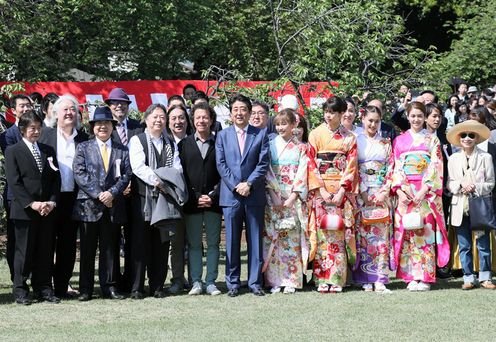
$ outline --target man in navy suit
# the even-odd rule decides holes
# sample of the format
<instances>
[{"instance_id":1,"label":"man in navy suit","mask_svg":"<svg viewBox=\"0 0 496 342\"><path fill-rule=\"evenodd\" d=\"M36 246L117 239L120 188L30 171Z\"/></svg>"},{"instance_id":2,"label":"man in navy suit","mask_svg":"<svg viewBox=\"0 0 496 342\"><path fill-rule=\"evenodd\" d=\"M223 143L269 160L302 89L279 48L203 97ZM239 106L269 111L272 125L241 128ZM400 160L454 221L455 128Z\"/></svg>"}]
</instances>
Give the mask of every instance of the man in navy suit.
<instances>
[{"instance_id":1,"label":"man in navy suit","mask_svg":"<svg viewBox=\"0 0 496 342\"><path fill-rule=\"evenodd\" d=\"M226 248L227 252L226 269L226 280L229 296L234 297L238 295L240 286L240 245L243 222L246 226L246 235L248 247L248 286L253 293L258 296L263 296L261 271L263 262L262 249L262 232L264 225L264 210L266 202L265 191L265 177L269 163L269 144L266 129L258 129L248 124L252 108L250 100L242 95L236 95L230 102L230 107L232 126L219 132L216 141L216 154L217 168L221 177L220 199L219 203L223 210L226 229Z\"/></svg>"},{"instance_id":2,"label":"man in navy suit","mask_svg":"<svg viewBox=\"0 0 496 342\"><path fill-rule=\"evenodd\" d=\"M126 212L123 194L130 180L132 174L127 147L110 139L115 122L108 107L100 107L95 110L94 117L90 122L95 138L81 143L77 146L73 164L74 179L79 188L72 218L82 221L81 231L80 294L79 301L89 301L93 294L96 249L99 244L99 272L100 286L104 297L115 299L121 299L125 298L117 291L116 284L115 251L118 247L117 232L120 226L126 222Z\"/></svg>"},{"instance_id":3,"label":"man in navy suit","mask_svg":"<svg viewBox=\"0 0 496 342\"><path fill-rule=\"evenodd\" d=\"M113 88L110 92L105 102L111 110L113 118L117 121L116 126L112 133L112 140L127 146L131 138L135 135L142 133L145 130L139 121L128 117L129 113L129 107L132 101L122 88ZM130 184L124 193L126 206L127 223L123 225L124 247L123 245L124 255L124 273L120 275L120 262L119 253L120 249L116 249L116 258L117 280L119 288L124 292L131 292L131 252L132 230L130 222L132 222L131 211L132 213L132 207L130 195L131 188ZM118 234L120 238L121 234L119 230Z\"/></svg>"}]
</instances>

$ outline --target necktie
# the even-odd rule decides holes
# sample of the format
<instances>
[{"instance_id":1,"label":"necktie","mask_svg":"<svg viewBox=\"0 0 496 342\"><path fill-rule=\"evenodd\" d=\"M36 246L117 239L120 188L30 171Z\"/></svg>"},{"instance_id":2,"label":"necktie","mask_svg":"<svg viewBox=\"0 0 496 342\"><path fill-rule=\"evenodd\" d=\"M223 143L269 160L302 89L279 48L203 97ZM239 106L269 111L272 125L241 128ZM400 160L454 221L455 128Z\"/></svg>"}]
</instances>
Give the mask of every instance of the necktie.
<instances>
[{"instance_id":1,"label":"necktie","mask_svg":"<svg viewBox=\"0 0 496 342\"><path fill-rule=\"evenodd\" d=\"M238 141L241 155L243 155L244 149L245 144L246 134L245 130L239 130L238 133Z\"/></svg>"},{"instance_id":2,"label":"necktie","mask_svg":"<svg viewBox=\"0 0 496 342\"><path fill-rule=\"evenodd\" d=\"M127 140L126 128L125 128L124 124L118 124L117 127L118 134L120 138L121 142L123 145L127 145L128 141Z\"/></svg>"},{"instance_id":3,"label":"necktie","mask_svg":"<svg viewBox=\"0 0 496 342\"><path fill-rule=\"evenodd\" d=\"M34 144L32 146L32 153L34 157L38 168L41 173L42 171L42 163L41 156Z\"/></svg>"},{"instance_id":4,"label":"necktie","mask_svg":"<svg viewBox=\"0 0 496 342\"><path fill-rule=\"evenodd\" d=\"M105 171L108 172L109 165L109 161L108 154L107 144L103 144L101 147L101 153L103 161Z\"/></svg>"}]
</instances>

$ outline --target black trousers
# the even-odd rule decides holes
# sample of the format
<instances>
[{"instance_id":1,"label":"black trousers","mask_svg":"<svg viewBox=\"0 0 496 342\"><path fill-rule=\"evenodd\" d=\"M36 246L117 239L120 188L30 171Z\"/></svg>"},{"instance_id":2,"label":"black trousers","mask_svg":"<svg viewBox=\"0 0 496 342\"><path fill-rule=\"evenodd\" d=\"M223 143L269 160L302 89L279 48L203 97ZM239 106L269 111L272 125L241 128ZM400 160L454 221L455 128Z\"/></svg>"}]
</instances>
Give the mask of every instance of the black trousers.
<instances>
[{"instance_id":1,"label":"black trousers","mask_svg":"<svg viewBox=\"0 0 496 342\"><path fill-rule=\"evenodd\" d=\"M6 222L7 234L6 257L9 268L12 282L14 281L14 268L15 244L15 226L13 221L10 217L10 210L11 200L5 200Z\"/></svg>"},{"instance_id":2,"label":"black trousers","mask_svg":"<svg viewBox=\"0 0 496 342\"><path fill-rule=\"evenodd\" d=\"M145 222L143 216L143 211L145 199L143 196L133 196L133 230L132 234L133 238L131 255L132 259L132 292L144 292L145 272L147 273L149 281L149 290L152 295L157 291L162 291L164 286L168 268L168 258L170 241L161 242L160 233L158 229L150 226L150 221Z\"/></svg>"},{"instance_id":3,"label":"black trousers","mask_svg":"<svg viewBox=\"0 0 496 342\"><path fill-rule=\"evenodd\" d=\"M99 249L99 279L101 290L103 295L108 295L110 287L117 285L115 280L117 271L114 266L115 250L118 246L117 233L119 225L113 224L110 219L109 210L105 209L101 218L96 222L83 222L81 226L80 243L80 268L79 289L80 293L92 294L94 289L95 260L97 245Z\"/></svg>"},{"instance_id":4,"label":"black trousers","mask_svg":"<svg viewBox=\"0 0 496 342\"><path fill-rule=\"evenodd\" d=\"M58 204L54 230L54 250L55 256L54 260L53 277L54 289L56 294L65 294L72 275L76 259L77 237L77 233L79 222L72 220L72 212L77 193L75 192L61 192Z\"/></svg>"},{"instance_id":5,"label":"black trousers","mask_svg":"<svg viewBox=\"0 0 496 342\"><path fill-rule=\"evenodd\" d=\"M52 294L52 246L53 240L52 236L53 230L54 212L48 216L44 217L39 220L13 220L15 228L14 282L13 293L16 298L28 296L29 288L26 283L31 273L31 285L35 294L43 296Z\"/></svg>"},{"instance_id":6,"label":"black trousers","mask_svg":"<svg viewBox=\"0 0 496 342\"><path fill-rule=\"evenodd\" d=\"M116 254L115 258L117 273L117 281L119 289L124 292L130 292L132 287L131 283L132 273L132 260L131 256L132 250L132 215L133 211L131 197L125 199L127 220L128 223L124 224L118 231L118 239L119 241L123 236L124 240L124 270L121 275L120 256L120 248L116 248Z\"/></svg>"}]
</instances>

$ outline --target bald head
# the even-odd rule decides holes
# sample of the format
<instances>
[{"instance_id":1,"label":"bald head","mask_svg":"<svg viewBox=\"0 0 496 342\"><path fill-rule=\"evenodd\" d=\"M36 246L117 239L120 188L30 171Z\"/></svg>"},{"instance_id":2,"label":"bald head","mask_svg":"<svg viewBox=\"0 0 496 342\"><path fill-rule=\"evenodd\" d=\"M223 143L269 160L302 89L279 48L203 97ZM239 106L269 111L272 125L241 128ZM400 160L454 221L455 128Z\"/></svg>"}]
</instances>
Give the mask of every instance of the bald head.
<instances>
[{"instance_id":1,"label":"bald head","mask_svg":"<svg viewBox=\"0 0 496 342\"><path fill-rule=\"evenodd\" d=\"M377 99L372 99L374 100L369 101L367 105L369 106L373 106L379 108L383 113L383 105L382 101Z\"/></svg>"}]
</instances>

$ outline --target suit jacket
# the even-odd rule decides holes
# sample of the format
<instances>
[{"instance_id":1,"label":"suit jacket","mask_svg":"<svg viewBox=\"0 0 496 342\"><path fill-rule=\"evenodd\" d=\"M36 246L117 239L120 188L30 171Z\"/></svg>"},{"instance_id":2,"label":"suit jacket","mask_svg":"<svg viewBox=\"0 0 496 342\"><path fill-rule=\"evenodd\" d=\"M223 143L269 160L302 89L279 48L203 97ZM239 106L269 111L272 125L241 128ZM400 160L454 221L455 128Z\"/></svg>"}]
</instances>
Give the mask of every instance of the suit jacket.
<instances>
[{"instance_id":1,"label":"suit jacket","mask_svg":"<svg viewBox=\"0 0 496 342\"><path fill-rule=\"evenodd\" d=\"M42 143L49 145L57 152L57 128L52 128L46 127L42 129L46 132L41 136L39 141ZM77 135L74 137L74 141L76 146L80 143L84 141L87 141L89 137L88 134L83 131L77 131Z\"/></svg>"},{"instance_id":2,"label":"suit jacket","mask_svg":"<svg viewBox=\"0 0 496 342\"><path fill-rule=\"evenodd\" d=\"M384 122L381 122L381 128L380 126L381 132L381 136L384 138L389 138L391 142L392 144L392 142L397 135L395 130L394 127Z\"/></svg>"},{"instance_id":3,"label":"suit jacket","mask_svg":"<svg viewBox=\"0 0 496 342\"><path fill-rule=\"evenodd\" d=\"M129 153L127 147L112 140L112 147L109 162L109 169L106 173L98 144L95 138L81 143L77 146L75 157L73 163L73 169L75 181L79 188L73 214L73 219L88 222L97 222L101 217L106 207L97 197L101 192L108 191L113 195L114 199L112 208L110 208L110 216L113 223L121 224L126 222L126 212L124 198L122 194L130 181L132 173L129 160Z\"/></svg>"},{"instance_id":4,"label":"suit jacket","mask_svg":"<svg viewBox=\"0 0 496 342\"><path fill-rule=\"evenodd\" d=\"M0 135L0 147L4 156L6 151L7 147L11 146L22 140L22 136L19 129L17 125L14 124L6 130Z\"/></svg>"},{"instance_id":5,"label":"suit jacket","mask_svg":"<svg viewBox=\"0 0 496 342\"><path fill-rule=\"evenodd\" d=\"M220 176L217 170L215 155L215 145L211 144L208 149L205 159L202 158L201 153L197 145L195 135L192 134L181 141L178 146L182 166L184 175L188 189L189 197L187 202L183 208L185 213L190 214L202 212L205 210L220 212L218 204L219 200L219 188ZM198 208L198 200L201 195L208 195L211 191L212 205L210 208Z\"/></svg>"},{"instance_id":6,"label":"suit jacket","mask_svg":"<svg viewBox=\"0 0 496 342\"><path fill-rule=\"evenodd\" d=\"M266 202L265 189L265 176L267 172L269 163L269 143L266 129L258 129L248 124L243 156L240 152L237 135L234 125L219 132L216 139L216 156L217 168L221 178L220 198L219 205L228 207L238 205L265 206ZM249 197L244 197L236 193L235 188L240 182L249 181L252 185Z\"/></svg>"},{"instance_id":7,"label":"suit jacket","mask_svg":"<svg viewBox=\"0 0 496 342\"><path fill-rule=\"evenodd\" d=\"M134 119L128 118L127 119L127 130L128 144L132 136L142 133L144 129L140 122ZM117 131L117 129L114 129L111 136L112 140L114 141L122 144L122 142L119 135Z\"/></svg>"},{"instance_id":8,"label":"suit jacket","mask_svg":"<svg viewBox=\"0 0 496 342\"><path fill-rule=\"evenodd\" d=\"M50 201L57 202L60 186L60 175L58 168L55 152L50 146L40 143L38 145L40 151L43 169L40 173L34 157L25 142L22 140L6 149L6 174L9 187L13 195L13 199L11 203L10 216L11 219L27 220L41 220L41 215L28 206L35 201Z\"/></svg>"},{"instance_id":9,"label":"suit jacket","mask_svg":"<svg viewBox=\"0 0 496 342\"><path fill-rule=\"evenodd\" d=\"M449 173L449 179L448 186L453 195L451 205L451 224L454 226L460 226L463 218L464 204L467 199L460 191L462 181L464 177L464 172L467 163L465 155L461 152L456 152L449 159L448 165ZM475 147L474 154L471 158L475 158L475 167L471 167L472 171L477 178L474 183L476 188L477 195L486 195L490 194L494 187L495 183L495 178L493 162L491 155Z\"/></svg>"}]
</instances>

